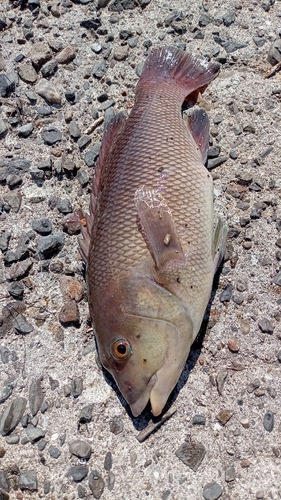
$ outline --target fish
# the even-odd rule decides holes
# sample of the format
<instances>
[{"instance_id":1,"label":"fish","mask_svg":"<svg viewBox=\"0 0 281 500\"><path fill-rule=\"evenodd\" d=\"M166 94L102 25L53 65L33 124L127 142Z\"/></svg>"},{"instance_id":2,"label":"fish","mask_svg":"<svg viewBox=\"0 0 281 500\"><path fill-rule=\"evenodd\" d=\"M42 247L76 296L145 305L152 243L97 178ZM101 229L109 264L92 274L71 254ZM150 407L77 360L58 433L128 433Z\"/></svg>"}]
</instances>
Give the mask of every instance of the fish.
<instances>
[{"instance_id":1,"label":"fish","mask_svg":"<svg viewBox=\"0 0 281 500\"><path fill-rule=\"evenodd\" d=\"M199 331L211 293L214 276L223 258L226 242L227 227L221 217L215 217L213 202L213 184L211 175L205 166L209 144L209 120L205 110L195 106L198 97L219 73L219 65L173 47L152 48L145 61L141 75L136 87L135 102L128 117L122 112L117 113L105 128L99 156L94 173L89 213L79 242L81 255L86 263L86 274L89 308L101 364L113 377L119 389L129 405L133 416L138 417L149 404L153 416L160 415L184 368L191 346ZM184 102L188 113L183 113Z\"/></svg>"}]
</instances>

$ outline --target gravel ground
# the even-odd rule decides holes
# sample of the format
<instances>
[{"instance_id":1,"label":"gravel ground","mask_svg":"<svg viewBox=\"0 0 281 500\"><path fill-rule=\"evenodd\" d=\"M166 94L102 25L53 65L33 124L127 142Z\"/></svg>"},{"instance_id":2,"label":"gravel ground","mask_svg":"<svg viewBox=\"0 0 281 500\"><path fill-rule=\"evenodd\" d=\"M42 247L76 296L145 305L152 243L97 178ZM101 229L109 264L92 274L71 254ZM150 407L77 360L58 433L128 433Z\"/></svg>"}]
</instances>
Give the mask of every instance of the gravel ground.
<instances>
[{"instance_id":1,"label":"gravel ground","mask_svg":"<svg viewBox=\"0 0 281 500\"><path fill-rule=\"evenodd\" d=\"M281 2L272 0L243 2L238 0L215 1L107 0L26 0L12 1L2 0L0 7L0 152L0 301L2 309L0 320L0 500L45 498L63 500L82 498L126 499L221 500L281 499L281 493L281 328L281 271L280 143L281 139L280 110L281 72L265 80L266 72L281 59ZM137 440L138 434L150 421L149 413L133 420L125 403L96 363L94 337L89 322L83 267L77 248L80 220L89 203L90 184L99 150L104 123L118 110L130 110L141 65L150 46L175 45L221 63L221 76L209 86L199 104L208 111L211 124L211 145L208 164L213 174L216 211L226 218L230 229L225 263L214 291L205 334L195 344L173 399L174 415L142 443Z\"/></svg>"}]
</instances>

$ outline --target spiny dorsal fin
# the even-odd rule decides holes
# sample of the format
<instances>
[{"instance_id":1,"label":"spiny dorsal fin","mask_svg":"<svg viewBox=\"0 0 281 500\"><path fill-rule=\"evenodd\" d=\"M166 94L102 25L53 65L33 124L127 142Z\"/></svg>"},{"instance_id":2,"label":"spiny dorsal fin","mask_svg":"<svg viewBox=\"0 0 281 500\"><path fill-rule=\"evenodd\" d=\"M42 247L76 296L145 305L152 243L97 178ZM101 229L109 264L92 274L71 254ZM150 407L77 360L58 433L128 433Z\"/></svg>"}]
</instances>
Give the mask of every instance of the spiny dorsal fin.
<instances>
[{"instance_id":1,"label":"spiny dorsal fin","mask_svg":"<svg viewBox=\"0 0 281 500\"><path fill-rule=\"evenodd\" d=\"M100 151L98 160L97 160L94 174L92 182L92 189L90 197L89 214L86 214L86 226L82 228L82 238L78 239L80 253L86 265L87 264L92 231L97 205L98 194L101 182L106 166L106 158L108 157L110 150L114 143L117 137L123 130L126 120L126 116L124 112L118 112L105 127Z\"/></svg>"}]
</instances>

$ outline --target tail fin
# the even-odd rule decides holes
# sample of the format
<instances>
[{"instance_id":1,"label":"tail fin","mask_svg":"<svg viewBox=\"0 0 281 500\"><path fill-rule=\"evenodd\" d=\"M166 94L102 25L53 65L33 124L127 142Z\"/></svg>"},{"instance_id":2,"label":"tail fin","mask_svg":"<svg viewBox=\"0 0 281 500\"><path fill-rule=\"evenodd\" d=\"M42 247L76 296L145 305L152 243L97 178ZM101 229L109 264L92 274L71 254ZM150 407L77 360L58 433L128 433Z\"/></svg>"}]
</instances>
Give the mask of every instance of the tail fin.
<instances>
[{"instance_id":1,"label":"tail fin","mask_svg":"<svg viewBox=\"0 0 281 500\"><path fill-rule=\"evenodd\" d=\"M152 49L145 62L138 86L145 82L157 83L167 81L179 86L184 90L186 96L199 89L204 88L218 75L221 66L217 63L198 58L194 55L190 53L186 53L175 47L163 47L165 48Z\"/></svg>"}]
</instances>

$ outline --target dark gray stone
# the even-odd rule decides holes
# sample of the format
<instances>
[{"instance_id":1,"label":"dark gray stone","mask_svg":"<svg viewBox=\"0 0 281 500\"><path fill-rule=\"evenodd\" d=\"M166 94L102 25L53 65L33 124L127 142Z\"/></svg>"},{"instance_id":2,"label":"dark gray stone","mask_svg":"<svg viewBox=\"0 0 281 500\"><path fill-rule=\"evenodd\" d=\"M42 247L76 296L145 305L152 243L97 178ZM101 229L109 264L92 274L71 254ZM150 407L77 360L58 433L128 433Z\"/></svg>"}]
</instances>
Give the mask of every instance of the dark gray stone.
<instances>
[{"instance_id":1,"label":"dark gray stone","mask_svg":"<svg viewBox=\"0 0 281 500\"><path fill-rule=\"evenodd\" d=\"M1 97L8 97L11 93L15 91L15 86L16 82L13 74L11 73L7 73L9 74L0 74L0 91Z\"/></svg>"},{"instance_id":2,"label":"dark gray stone","mask_svg":"<svg viewBox=\"0 0 281 500\"><path fill-rule=\"evenodd\" d=\"M4 231L0 236L0 249L3 253L7 251L8 249L9 242L11 235L12 234L8 231Z\"/></svg>"},{"instance_id":3,"label":"dark gray stone","mask_svg":"<svg viewBox=\"0 0 281 500\"><path fill-rule=\"evenodd\" d=\"M4 137L8 130L8 127L6 121L4 121L1 117L0 119L0 137Z\"/></svg>"},{"instance_id":4,"label":"dark gray stone","mask_svg":"<svg viewBox=\"0 0 281 500\"><path fill-rule=\"evenodd\" d=\"M23 137L26 138L31 135L32 131L33 131L34 127L32 123L28 123L18 128L17 132L19 137Z\"/></svg>"},{"instance_id":5,"label":"dark gray stone","mask_svg":"<svg viewBox=\"0 0 281 500\"><path fill-rule=\"evenodd\" d=\"M37 241L37 246L40 258L45 259L47 259L51 257L55 254L56 254L63 248L65 240L64 234L62 232L58 232L51 235L39 237Z\"/></svg>"},{"instance_id":6,"label":"dark gray stone","mask_svg":"<svg viewBox=\"0 0 281 500\"><path fill-rule=\"evenodd\" d=\"M39 451L43 451L46 447L46 446L48 443L48 441L47 440L43 438L43 439L40 440L37 445Z\"/></svg>"},{"instance_id":7,"label":"dark gray stone","mask_svg":"<svg viewBox=\"0 0 281 500\"><path fill-rule=\"evenodd\" d=\"M49 448L49 453L52 458L57 459L58 459L61 454L61 451L56 447L52 445Z\"/></svg>"},{"instance_id":8,"label":"dark gray stone","mask_svg":"<svg viewBox=\"0 0 281 500\"><path fill-rule=\"evenodd\" d=\"M267 59L270 64L274 66L275 65L281 61L281 40L280 38L276 40L275 40L271 46L268 53ZM0 85L0 90L1 88L1 83Z\"/></svg>"},{"instance_id":9,"label":"dark gray stone","mask_svg":"<svg viewBox=\"0 0 281 500\"><path fill-rule=\"evenodd\" d=\"M100 141L97 141L93 147L88 151L86 153L84 157L84 160L86 164L88 167L92 167L94 166L97 159L100 151L101 143Z\"/></svg>"},{"instance_id":10,"label":"dark gray stone","mask_svg":"<svg viewBox=\"0 0 281 500\"><path fill-rule=\"evenodd\" d=\"M29 390L29 406L32 416L35 416L38 412L42 404L44 399L44 395L40 379L38 379L33 381L30 385Z\"/></svg>"},{"instance_id":11,"label":"dark gray stone","mask_svg":"<svg viewBox=\"0 0 281 500\"><path fill-rule=\"evenodd\" d=\"M109 450L106 454L104 461L104 469L108 471L110 471L111 470L113 461L112 460L112 454Z\"/></svg>"},{"instance_id":12,"label":"dark gray stone","mask_svg":"<svg viewBox=\"0 0 281 500\"><path fill-rule=\"evenodd\" d=\"M223 47L227 53L231 53L243 48L247 47L248 44L246 43L240 43L233 40L225 40L220 37L221 36L214 35L214 41Z\"/></svg>"},{"instance_id":13,"label":"dark gray stone","mask_svg":"<svg viewBox=\"0 0 281 500\"><path fill-rule=\"evenodd\" d=\"M273 431L274 425L274 416L273 412L269 410L265 413L263 421L263 425L266 431L271 432Z\"/></svg>"},{"instance_id":14,"label":"dark gray stone","mask_svg":"<svg viewBox=\"0 0 281 500\"><path fill-rule=\"evenodd\" d=\"M18 484L20 489L22 490L37 491L38 489L37 473L33 470L29 470L31 471L22 472L19 476Z\"/></svg>"},{"instance_id":15,"label":"dark gray stone","mask_svg":"<svg viewBox=\"0 0 281 500\"><path fill-rule=\"evenodd\" d=\"M10 490L10 482L7 471L1 470L0 471L0 499L2 500L1 497L1 490L8 493Z\"/></svg>"},{"instance_id":16,"label":"dark gray stone","mask_svg":"<svg viewBox=\"0 0 281 500\"><path fill-rule=\"evenodd\" d=\"M192 424L195 425L205 425L206 423L206 417L202 415L197 414L199 415L194 415L193 419L192 420Z\"/></svg>"},{"instance_id":17,"label":"dark gray stone","mask_svg":"<svg viewBox=\"0 0 281 500\"><path fill-rule=\"evenodd\" d=\"M107 70L106 61L103 59L98 59L94 64L92 71L93 76L98 79L100 79L105 75Z\"/></svg>"},{"instance_id":18,"label":"dark gray stone","mask_svg":"<svg viewBox=\"0 0 281 500\"><path fill-rule=\"evenodd\" d=\"M271 323L267 318L263 318L259 320L258 325L260 329L263 333L272 334L273 334L274 328Z\"/></svg>"},{"instance_id":19,"label":"dark gray stone","mask_svg":"<svg viewBox=\"0 0 281 500\"><path fill-rule=\"evenodd\" d=\"M225 478L226 482L231 482L235 480L236 478L235 472L235 468L234 465L230 465L225 468Z\"/></svg>"},{"instance_id":20,"label":"dark gray stone","mask_svg":"<svg viewBox=\"0 0 281 500\"><path fill-rule=\"evenodd\" d=\"M24 291L24 287L23 283L19 282L15 282L13 283L9 283L8 287L8 291L11 296L16 299L21 299L23 296Z\"/></svg>"},{"instance_id":21,"label":"dark gray stone","mask_svg":"<svg viewBox=\"0 0 281 500\"><path fill-rule=\"evenodd\" d=\"M4 201L10 206L12 210L16 213L20 210L22 198L20 191L17 191L13 193L9 193L4 196Z\"/></svg>"},{"instance_id":22,"label":"dark gray stone","mask_svg":"<svg viewBox=\"0 0 281 500\"><path fill-rule=\"evenodd\" d=\"M42 76L45 78L50 77L57 71L58 65L57 61L54 59L52 59L44 64L41 69Z\"/></svg>"},{"instance_id":23,"label":"dark gray stone","mask_svg":"<svg viewBox=\"0 0 281 500\"><path fill-rule=\"evenodd\" d=\"M257 36L254 36L253 39L254 42L257 47L262 47L266 42L266 38L261 37Z\"/></svg>"},{"instance_id":24,"label":"dark gray stone","mask_svg":"<svg viewBox=\"0 0 281 500\"><path fill-rule=\"evenodd\" d=\"M222 494L223 490L221 486L219 484L215 483L208 483L203 489L203 496L205 500L216 500L220 498Z\"/></svg>"},{"instance_id":25,"label":"dark gray stone","mask_svg":"<svg viewBox=\"0 0 281 500\"><path fill-rule=\"evenodd\" d=\"M26 428L26 434L28 439L32 444L41 439L44 438L45 434L45 433L42 429L38 427L34 427L31 425Z\"/></svg>"},{"instance_id":26,"label":"dark gray stone","mask_svg":"<svg viewBox=\"0 0 281 500\"><path fill-rule=\"evenodd\" d=\"M235 12L233 11L228 11L227 13L222 16L223 22L223 23L227 28L235 22Z\"/></svg>"},{"instance_id":27,"label":"dark gray stone","mask_svg":"<svg viewBox=\"0 0 281 500\"><path fill-rule=\"evenodd\" d=\"M60 199L57 204L57 208L59 211L60 212L65 215L73 212L73 210L70 201L67 199Z\"/></svg>"},{"instance_id":28,"label":"dark gray stone","mask_svg":"<svg viewBox=\"0 0 281 500\"><path fill-rule=\"evenodd\" d=\"M44 117L45 116L50 116L52 114L52 110L50 106L36 106L35 109L38 114L39 115Z\"/></svg>"},{"instance_id":29,"label":"dark gray stone","mask_svg":"<svg viewBox=\"0 0 281 500\"><path fill-rule=\"evenodd\" d=\"M79 418L80 423L88 423L92 421L92 417L94 405L92 404L91 404L82 408Z\"/></svg>"},{"instance_id":30,"label":"dark gray stone","mask_svg":"<svg viewBox=\"0 0 281 500\"><path fill-rule=\"evenodd\" d=\"M79 458L87 460L90 458L92 451L91 445L82 440L79 439L74 441L69 445L69 449L71 454L76 456Z\"/></svg>"},{"instance_id":31,"label":"dark gray stone","mask_svg":"<svg viewBox=\"0 0 281 500\"><path fill-rule=\"evenodd\" d=\"M83 390L83 378L81 377L76 377L72 379L71 384L71 388L73 397L76 398L80 396L82 394Z\"/></svg>"},{"instance_id":32,"label":"dark gray stone","mask_svg":"<svg viewBox=\"0 0 281 500\"><path fill-rule=\"evenodd\" d=\"M279 286L281 286L281 273L280 271L277 275L276 273L276 277L275 275L272 281L273 283Z\"/></svg>"},{"instance_id":33,"label":"dark gray stone","mask_svg":"<svg viewBox=\"0 0 281 500\"><path fill-rule=\"evenodd\" d=\"M199 18L199 19L198 23L200 27L205 27L212 22L212 18L206 13L202 13Z\"/></svg>"},{"instance_id":34,"label":"dark gray stone","mask_svg":"<svg viewBox=\"0 0 281 500\"><path fill-rule=\"evenodd\" d=\"M79 126L75 121L71 121L69 124L69 128L70 136L74 139L76 140L77 139L81 136L81 131Z\"/></svg>"},{"instance_id":35,"label":"dark gray stone","mask_svg":"<svg viewBox=\"0 0 281 500\"><path fill-rule=\"evenodd\" d=\"M224 156L223 156L216 158L208 159L207 164L207 168L208 170L212 170L212 169L217 167L227 161L228 157Z\"/></svg>"},{"instance_id":36,"label":"dark gray stone","mask_svg":"<svg viewBox=\"0 0 281 500\"><path fill-rule=\"evenodd\" d=\"M41 235L44 236L48 235L52 233L52 224L50 220L46 218L41 218L39 219L33 219L32 222L32 229Z\"/></svg>"},{"instance_id":37,"label":"dark gray stone","mask_svg":"<svg viewBox=\"0 0 281 500\"><path fill-rule=\"evenodd\" d=\"M229 302L231 300L232 296L233 289L231 283L227 284L225 288L221 294L220 295L220 301L223 302Z\"/></svg>"},{"instance_id":38,"label":"dark gray stone","mask_svg":"<svg viewBox=\"0 0 281 500\"><path fill-rule=\"evenodd\" d=\"M0 404L4 403L11 395L13 391L14 386L11 384L7 384L3 389L0 395Z\"/></svg>"},{"instance_id":39,"label":"dark gray stone","mask_svg":"<svg viewBox=\"0 0 281 500\"><path fill-rule=\"evenodd\" d=\"M18 314L14 320L13 323L17 333L24 335L26 335L32 332L34 329L33 325L27 321L27 319L22 314Z\"/></svg>"},{"instance_id":40,"label":"dark gray stone","mask_svg":"<svg viewBox=\"0 0 281 500\"><path fill-rule=\"evenodd\" d=\"M97 30L101 25L101 18L90 18L92 19L87 19L80 22L80 26L85 28L88 29L92 29Z\"/></svg>"},{"instance_id":41,"label":"dark gray stone","mask_svg":"<svg viewBox=\"0 0 281 500\"><path fill-rule=\"evenodd\" d=\"M24 397L18 397L10 403L4 412L1 417L0 425L0 429L2 436L5 436L12 432L18 424L22 418L26 407L27 401Z\"/></svg>"},{"instance_id":42,"label":"dark gray stone","mask_svg":"<svg viewBox=\"0 0 281 500\"><path fill-rule=\"evenodd\" d=\"M88 467L83 465L75 465L69 469L69 474L76 483L80 482L88 475L88 471L89 471Z\"/></svg>"},{"instance_id":43,"label":"dark gray stone","mask_svg":"<svg viewBox=\"0 0 281 500\"><path fill-rule=\"evenodd\" d=\"M7 347L3 346L0 347L0 352L1 360L3 364L8 364L9 360L10 351Z\"/></svg>"},{"instance_id":44,"label":"dark gray stone","mask_svg":"<svg viewBox=\"0 0 281 500\"><path fill-rule=\"evenodd\" d=\"M45 175L44 171L37 169L35 169L30 172L32 180L33 180L38 187L42 187L44 183L45 179Z\"/></svg>"},{"instance_id":45,"label":"dark gray stone","mask_svg":"<svg viewBox=\"0 0 281 500\"><path fill-rule=\"evenodd\" d=\"M50 127L49 129L46 129L41 132L41 135L46 145L52 145L59 141L61 141L62 137L62 135L61 131L54 127Z\"/></svg>"},{"instance_id":46,"label":"dark gray stone","mask_svg":"<svg viewBox=\"0 0 281 500\"><path fill-rule=\"evenodd\" d=\"M85 134L78 138L78 140L77 143L81 151L82 150L91 142L91 137L88 135Z\"/></svg>"},{"instance_id":47,"label":"dark gray stone","mask_svg":"<svg viewBox=\"0 0 281 500\"><path fill-rule=\"evenodd\" d=\"M79 182L82 187L86 186L89 182L89 177L87 171L83 170L85 169L80 169L77 174L77 178Z\"/></svg>"}]
</instances>

